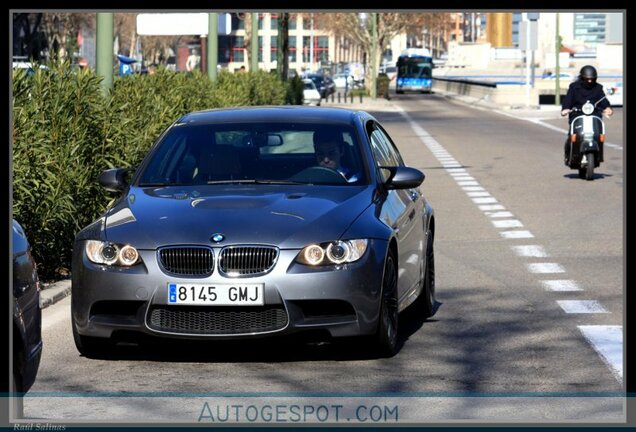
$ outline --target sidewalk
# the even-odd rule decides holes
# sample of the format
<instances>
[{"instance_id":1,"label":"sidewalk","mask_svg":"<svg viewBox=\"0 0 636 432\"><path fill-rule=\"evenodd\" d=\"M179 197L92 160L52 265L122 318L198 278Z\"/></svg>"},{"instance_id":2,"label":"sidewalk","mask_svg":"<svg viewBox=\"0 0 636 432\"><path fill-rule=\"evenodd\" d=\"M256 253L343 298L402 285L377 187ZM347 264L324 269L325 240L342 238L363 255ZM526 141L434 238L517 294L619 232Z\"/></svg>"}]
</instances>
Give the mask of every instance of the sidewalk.
<instances>
[{"instance_id":1,"label":"sidewalk","mask_svg":"<svg viewBox=\"0 0 636 432\"><path fill-rule=\"evenodd\" d=\"M71 294L71 279L65 279L49 284L41 284L40 301L40 305L42 309L47 307L60 301Z\"/></svg>"}]
</instances>

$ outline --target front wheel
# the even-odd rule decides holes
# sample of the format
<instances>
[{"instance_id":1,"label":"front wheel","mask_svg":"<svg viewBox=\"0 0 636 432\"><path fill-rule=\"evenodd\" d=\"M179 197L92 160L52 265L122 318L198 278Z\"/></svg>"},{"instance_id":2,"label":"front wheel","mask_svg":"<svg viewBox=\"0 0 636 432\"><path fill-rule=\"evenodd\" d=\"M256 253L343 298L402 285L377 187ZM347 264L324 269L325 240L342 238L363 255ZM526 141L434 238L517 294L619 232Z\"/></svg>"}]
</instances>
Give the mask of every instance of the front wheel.
<instances>
[{"instance_id":1,"label":"front wheel","mask_svg":"<svg viewBox=\"0 0 636 432\"><path fill-rule=\"evenodd\" d=\"M398 327L398 320L399 316L398 312L397 293L397 274L394 255L393 252L389 251L385 263L378 323L378 326L375 337L375 347L380 357L392 357L397 351Z\"/></svg>"},{"instance_id":2,"label":"front wheel","mask_svg":"<svg viewBox=\"0 0 636 432\"><path fill-rule=\"evenodd\" d=\"M426 319L430 318L434 314L435 296L435 278L434 255L433 233L429 230L428 237L426 255L426 268L424 278L424 282L423 291L420 295L424 317Z\"/></svg>"},{"instance_id":3,"label":"front wheel","mask_svg":"<svg viewBox=\"0 0 636 432\"><path fill-rule=\"evenodd\" d=\"M586 175L585 177L587 181L593 180L595 164L595 154L593 153L589 153L585 156L587 156L587 166Z\"/></svg>"}]
</instances>

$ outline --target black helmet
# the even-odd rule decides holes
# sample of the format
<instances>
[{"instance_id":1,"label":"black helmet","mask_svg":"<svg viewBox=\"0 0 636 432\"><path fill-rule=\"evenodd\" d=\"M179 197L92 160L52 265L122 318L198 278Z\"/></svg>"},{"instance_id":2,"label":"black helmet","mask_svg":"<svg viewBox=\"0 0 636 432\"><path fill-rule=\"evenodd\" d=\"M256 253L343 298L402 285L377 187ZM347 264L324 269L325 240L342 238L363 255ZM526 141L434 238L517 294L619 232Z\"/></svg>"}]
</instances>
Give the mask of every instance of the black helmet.
<instances>
[{"instance_id":1,"label":"black helmet","mask_svg":"<svg viewBox=\"0 0 636 432\"><path fill-rule=\"evenodd\" d=\"M580 79L591 79L596 80L597 78L597 73L596 69L592 66L590 65L586 65L581 68L580 73Z\"/></svg>"}]
</instances>

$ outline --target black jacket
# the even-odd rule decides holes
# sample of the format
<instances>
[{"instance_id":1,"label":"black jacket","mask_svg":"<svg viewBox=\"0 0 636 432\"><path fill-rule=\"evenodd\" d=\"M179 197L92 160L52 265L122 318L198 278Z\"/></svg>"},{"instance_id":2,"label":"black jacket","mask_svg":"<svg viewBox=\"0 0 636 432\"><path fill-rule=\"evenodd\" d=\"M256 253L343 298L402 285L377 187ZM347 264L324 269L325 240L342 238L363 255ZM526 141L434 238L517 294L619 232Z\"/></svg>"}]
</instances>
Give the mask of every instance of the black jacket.
<instances>
[{"instance_id":1,"label":"black jacket","mask_svg":"<svg viewBox=\"0 0 636 432\"><path fill-rule=\"evenodd\" d=\"M570 84L566 95L562 102L562 109L581 108L583 104L589 100L593 104L602 99L605 95L602 84L595 83L590 89L584 87L582 82L578 79ZM595 109L594 114L595 115L601 116L604 109L610 106L609 101L605 98L599 102ZM569 115L569 119L570 123L577 116L581 115L581 112L571 112Z\"/></svg>"}]
</instances>

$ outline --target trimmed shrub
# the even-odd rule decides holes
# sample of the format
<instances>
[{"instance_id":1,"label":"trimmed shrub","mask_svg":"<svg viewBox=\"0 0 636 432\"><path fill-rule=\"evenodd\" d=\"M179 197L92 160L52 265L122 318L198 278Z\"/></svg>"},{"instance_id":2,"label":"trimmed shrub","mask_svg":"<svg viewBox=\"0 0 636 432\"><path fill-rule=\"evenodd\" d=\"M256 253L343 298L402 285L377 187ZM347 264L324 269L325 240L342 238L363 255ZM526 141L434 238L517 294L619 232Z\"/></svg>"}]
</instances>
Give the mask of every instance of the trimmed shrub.
<instances>
[{"instance_id":1,"label":"trimmed shrub","mask_svg":"<svg viewBox=\"0 0 636 432\"><path fill-rule=\"evenodd\" d=\"M98 185L97 178L103 170L116 167L136 167L159 136L170 124L188 112L221 107L259 105L283 105L287 100L290 85L278 81L276 76L262 71L240 74L221 72L214 83L199 72L188 74L161 69L152 75L132 75L115 78L113 89L105 95L100 86L101 78L89 69L82 70L72 69L68 63L49 64L49 70L37 69L31 76L21 70L13 73L13 149L13 183L12 208L14 217L23 225L29 238L42 280L51 280L67 275L69 271L74 237L80 229L96 219L114 198Z\"/></svg>"}]
</instances>

